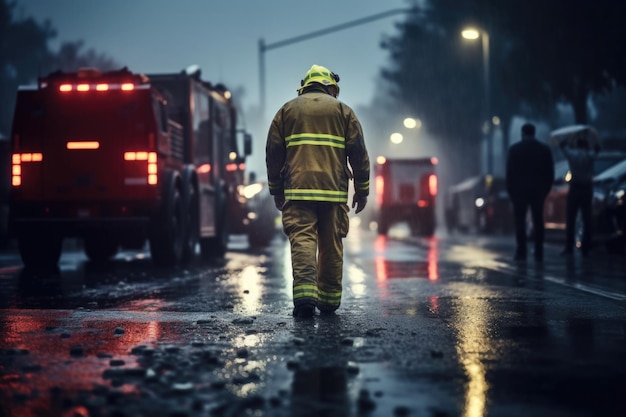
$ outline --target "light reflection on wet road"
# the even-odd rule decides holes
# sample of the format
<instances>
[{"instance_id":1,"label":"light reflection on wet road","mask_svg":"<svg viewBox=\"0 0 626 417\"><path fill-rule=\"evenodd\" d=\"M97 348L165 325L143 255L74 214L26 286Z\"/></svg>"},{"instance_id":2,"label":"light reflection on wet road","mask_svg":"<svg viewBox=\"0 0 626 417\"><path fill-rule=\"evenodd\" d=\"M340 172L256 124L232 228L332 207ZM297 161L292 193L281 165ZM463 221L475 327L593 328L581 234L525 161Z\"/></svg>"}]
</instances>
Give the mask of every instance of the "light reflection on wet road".
<instances>
[{"instance_id":1,"label":"light reflection on wet road","mask_svg":"<svg viewBox=\"0 0 626 417\"><path fill-rule=\"evenodd\" d=\"M626 307L623 302L623 260L586 262L547 256L545 265L511 263L512 238L438 238L413 240L389 239L355 228L346 241L344 296L338 315L306 321L293 320L291 313L291 272L287 242L277 238L268 250L250 253L242 241L234 241L225 261L168 271L154 269L142 255L122 254L109 268L95 268L78 255L66 254L58 272L44 277L29 276L18 269L4 268L0 275L0 410L8 415L61 415L70 411L79 415L115 415L121 405L132 410L157 408L186 409L186 415L351 416L423 415L480 417L489 415L552 416L619 415L618 408L626 406ZM152 405L140 404L147 393L155 397Z\"/></svg>"}]
</instances>

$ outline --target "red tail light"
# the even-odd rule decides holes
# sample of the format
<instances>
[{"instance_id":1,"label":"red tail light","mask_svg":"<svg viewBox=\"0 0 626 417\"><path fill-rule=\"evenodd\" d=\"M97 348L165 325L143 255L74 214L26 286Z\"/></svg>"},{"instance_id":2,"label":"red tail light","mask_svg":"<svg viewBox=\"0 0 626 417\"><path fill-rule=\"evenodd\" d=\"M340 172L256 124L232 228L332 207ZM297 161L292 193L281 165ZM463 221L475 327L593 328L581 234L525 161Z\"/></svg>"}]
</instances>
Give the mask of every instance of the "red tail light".
<instances>
[{"instance_id":1,"label":"red tail light","mask_svg":"<svg viewBox=\"0 0 626 417\"><path fill-rule=\"evenodd\" d=\"M144 161L147 162L146 168L147 182L150 185L156 185L158 182L158 166L157 164L158 160L156 152L136 151L129 151L124 153L124 161L134 162L136 161L140 162Z\"/></svg>"},{"instance_id":2,"label":"red tail light","mask_svg":"<svg viewBox=\"0 0 626 417\"><path fill-rule=\"evenodd\" d=\"M428 181L429 190L429 194L433 197L437 196L438 190L438 180L436 175L434 174L430 174Z\"/></svg>"},{"instance_id":3,"label":"red tail light","mask_svg":"<svg viewBox=\"0 0 626 417\"><path fill-rule=\"evenodd\" d=\"M384 189L384 179L382 175L378 175L375 177L375 181L376 195L377 205L380 206L382 205Z\"/></svg>"},{"instance_id":4,"label":"red tail light","mask_svg":"<svg viewBox=\"0 0 626 417\"><path fill-rule=\"evenodd\" d=\"M43 161L43 153L15 153L12 155L11 182L12 186L17 187L22 186L22 179L23 169L22 165L25 163L37 163Z\"/></svg>"},{"instance_id":5,"label":"red tail light","mask_svg":"<svg viewBox=\"0 0 626 417\"><path fill-rule=\"evenodd\" d=\"M420 197L418 201L418 207L427 207L434 204L434 200L437 194L438 190L438 183L436 174L432 173L423 175L420 179Z\"/></svg>"}]
</instances>

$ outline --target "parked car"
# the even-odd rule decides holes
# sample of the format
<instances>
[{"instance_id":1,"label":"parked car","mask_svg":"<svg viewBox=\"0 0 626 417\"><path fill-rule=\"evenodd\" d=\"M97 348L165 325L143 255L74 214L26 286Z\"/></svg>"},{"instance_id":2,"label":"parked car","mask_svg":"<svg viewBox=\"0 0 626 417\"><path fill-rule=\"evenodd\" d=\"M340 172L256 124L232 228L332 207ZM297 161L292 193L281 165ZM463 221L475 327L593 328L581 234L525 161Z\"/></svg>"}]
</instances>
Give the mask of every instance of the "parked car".
<instances>
[{"instance_id":1,"label":"parked car","mask_svg":"<svg viewBox=\"0 0 626 417\"><path fill-rule=\"evenodd\" d=\"M622 180L610 189L605 199L605 213L609 230L609 235L606 240L606 246L608 251L612 253L624 253L626 246L626 180Z\"/></svg>"},{"instance_id":2,"label":"parked car","mask_svg":"<svg viewBox=\"0 0 626 417\"><path fill-rule=\"evenodd\" d=\"M445 218L448 231L461 231L465 232L474 231L481 233L490 233L499 232L508 233L514 229L512 206L509 199L504 178L487 175L481 175L469 178L449 188L446 198Z\"/></svg>"},{"instance_id":3,"label":"parked car","mask_svg":"<svg viewBox=\"0 0 626 417\"><path fill-rule=\"evenodd\" d=\"M619 248L614 246L624 239L618 236L623 235L624 225L623 212L624 190L626 182L626 158L620 162L616 164L594 177L594 191L593 204L594 217L593 227L595 240L605 243L612 252ZM611 240L618 238L618 243ZM620 213L622 217L620 221Z\"/></svg>"},{"instance_id":4,"label":"parked car","mask_svg":"<svg viewBox=\"0 0 626 417\"><path fill-rule=\"evenodd\" d=\"M244 219L245 229L250 247L266 247L280 231L280 213L276 208L274 202L274 198L270 195L268 186L266 182L256 181L254 175L252 175L252 180L247 186L240 186L239 191L240 196L246 201L246 206L247 214Z\"/></svg>"},{"instance_id":5,"label":"parked car","mask_svg":"<svg viewBox=\"0 0 626 417\"><path fill-rule=\"evenodd\" d=\"M566 227L566 205L567 195L571 178L568 162L564 159L555 163L555 176L552 188L546 199L544 210L545 227L548 232L553 231L565 231ZM603 151L599 153L594 165L594 175L596 176L626 158L626 154L619 151Z\"/></svg>"}]
</instances>

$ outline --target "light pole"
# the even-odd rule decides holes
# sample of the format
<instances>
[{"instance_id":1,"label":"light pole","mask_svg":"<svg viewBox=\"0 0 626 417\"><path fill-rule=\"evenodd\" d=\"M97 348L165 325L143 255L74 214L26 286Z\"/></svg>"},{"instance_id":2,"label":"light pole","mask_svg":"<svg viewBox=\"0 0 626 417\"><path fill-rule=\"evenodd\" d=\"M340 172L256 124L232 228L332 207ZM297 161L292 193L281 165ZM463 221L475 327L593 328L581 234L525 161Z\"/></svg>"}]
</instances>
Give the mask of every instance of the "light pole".
<instances>
[{"instance_id":1,"label":"light pole","mask_svg":"<svg viewBox=\"0 0 626 417\"><path fill-rule=\"evenodd\" d=\"M416 7L411 9L394 9L348 22L287 39L267 44L263 39L259 39L258 44L259 60L260 94L260 105L262 117L264 116L266 96L265 53L270 50L275 49L331 33L367 23L394 15L412 12L418 12Z\"/></svg>"},{"instance_id":2,"label":"light pole","mask_svg":"<svg viewBox=\"0 0 626 417\"><path fill-rule=\"evenodd\" d=\"M480 37L482 41L483 73L484 95L485 106L484 111L484 118L482 129L487 139L487 174L493 174L493 139L491 129L490 89L490 47L489 34L484 30L473 28L467 28L461 31L461 35L464 39L475 40Z\"/></svg>"}]
</instances>

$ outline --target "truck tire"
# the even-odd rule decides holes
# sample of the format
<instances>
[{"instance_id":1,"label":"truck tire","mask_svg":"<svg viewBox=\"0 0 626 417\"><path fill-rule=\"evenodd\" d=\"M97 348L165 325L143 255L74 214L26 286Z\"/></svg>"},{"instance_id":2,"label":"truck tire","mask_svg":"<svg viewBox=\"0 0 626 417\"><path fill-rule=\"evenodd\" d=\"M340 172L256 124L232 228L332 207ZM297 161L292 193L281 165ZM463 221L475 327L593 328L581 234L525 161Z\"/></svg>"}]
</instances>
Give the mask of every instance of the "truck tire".
<instances>
[{"instance_id":1,"label":"truck tire","mask_svg":"<svg viewBox=\"0 0 626 417\"><path fill-rule=\"evenodd\" d=\"M216 235L212 237L200 239L200 244L202 257L207 260L218 257L222 257L226 252L229 238L228 223L229 223L226 218L226 203L228 200L225 190L216 198L215 216L216 222L215 220Z\"/></svg>"},{"instance_id":2,"label":"truck tire","mask_svg":"<svg viewBox=\"0 0 626 417\"><path fill-rule=\"evenodd\" d=\"M184 243L184 220L182 196L175 178L171 176L166 184L167 196L162 204L161 211L152 228L150 239L150 251L153 263L159 266L173 266L181 262Z\"/></svg>"},{"instance_id":3,"label":"truck tire","mask_svg":"<svg viewBox=\"0 0 626 417\"><path fill-rule=\"evenodd\" d=\"M388 234L389 224L388 220L386 218L382 213L379 217L377 231L378 235L386 235Z\"/></svg>"},{"instance_id":4,"label":"truck tire","mask_svg":"<svg viewBox=\"0 0 626 417\"><path fill-rule=\"evenodd\" d=\"M199 227L199 199L196 185L192 178L188 178L185 182L183 193L184 193L184 221L185 233L182 257L182 263L185 264L189 263L195 254L196 246L199 242L200 234Z\"/></svg>"},{"instance_id":5,"label":"truck tire","mask_svg":"<svg viewBox=\"0 0 626 417\"><path fill-rule=\"evenodd\" d=\"M57 266L61 255L63 238L53 235L33 235L29 234L18 237L18 247L23 263L26 268L36 270L53 268Z\"/></svg>"},{"instance_id":6,"label":"truck tire","mask_svg":"<svg viewBox=\"0 0 626 417\"><path fill-rule=\"evenodd\" d=\"M429 220L425 222L421 225L420 231L420 235L426 237L431 237L434 235L435 231L435 224L433 220Z\"/></svg>"},{"instance_id":7,"label":"truck tire","mask_svg":"<svg viewBox=\"0 0 626 417\"><path fill-rule=\"evenodd\" d=\"M275 229L272 225L272 228L264 227L259 227L251 229L248 233L248 242L250 247L255 248L262 248L268 246L273 239L275 235Z\"/></svg>"},{"instance_id":8,"label":"truck tire","mask_svg":"<svg viewBox=\"0 0 626 417\"><path fill-rule=\"evenodd\" d=\"M84 250L87 257L94 263L102 263L110 261L117 253L119 245L118 244L118 240L106 235L94 235L84 239Z\"/></svg>"},{"instance_id":9,"label":"truck tire","mask_svg":"<svg viewBox=\"0 0 626 417\"><path fill-rule=\"evenodd\" d=\"M435 215L434 210L430 209L426 209L419 212L414 218L415 225L414 228L416 234L422 237L432 237L435 232Z\"/></svg>"}]
</instances>

